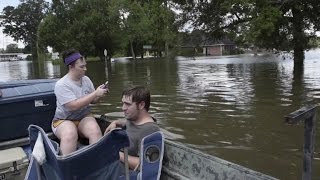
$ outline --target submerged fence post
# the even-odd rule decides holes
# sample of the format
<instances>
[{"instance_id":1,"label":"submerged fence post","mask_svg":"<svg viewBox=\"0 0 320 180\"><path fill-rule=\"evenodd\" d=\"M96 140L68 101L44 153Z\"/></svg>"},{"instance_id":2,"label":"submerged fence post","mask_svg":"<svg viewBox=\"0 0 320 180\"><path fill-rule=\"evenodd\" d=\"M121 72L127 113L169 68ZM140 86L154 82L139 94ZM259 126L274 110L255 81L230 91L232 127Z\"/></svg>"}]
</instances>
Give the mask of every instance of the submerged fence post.
<instances>
[{"instance_id":1,"label":"submerged fence post","mask_svg":"<svg viewBox=\"0 0 320 180\"><path fill-rule=\"evenodd\" d=\"M300 109L289 114L289 115L285 116L285 119L288 124L296 124L302 121L304 121L305 126L304 127L304 140L303 151L304 155L303 160L303 170L302 179L305 180L311 180L312 178L312 163L314 150L315 136L315 125L317 110L315 105L310 105L303 107Z\"/></svg>"}]
</instances>

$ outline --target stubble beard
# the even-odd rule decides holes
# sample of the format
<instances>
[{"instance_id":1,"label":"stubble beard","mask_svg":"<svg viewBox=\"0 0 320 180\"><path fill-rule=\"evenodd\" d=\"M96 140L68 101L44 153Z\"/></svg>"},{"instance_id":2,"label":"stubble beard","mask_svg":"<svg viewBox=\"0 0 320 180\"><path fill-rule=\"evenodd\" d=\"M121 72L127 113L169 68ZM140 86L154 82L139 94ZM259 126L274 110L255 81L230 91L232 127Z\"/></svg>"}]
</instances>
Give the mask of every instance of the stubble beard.
<instances>
[{"instance_id":1,"label":"stubble beard","mask_svg":"<svg viewBox=\"0 0 320 180\"><path fill-rule=\"evenodd\" d=\"M126 119L132 122L134 122L138 120L138 114L133 115L135 116L129 117L127 115Z\"/></svg>"}]
</instances>

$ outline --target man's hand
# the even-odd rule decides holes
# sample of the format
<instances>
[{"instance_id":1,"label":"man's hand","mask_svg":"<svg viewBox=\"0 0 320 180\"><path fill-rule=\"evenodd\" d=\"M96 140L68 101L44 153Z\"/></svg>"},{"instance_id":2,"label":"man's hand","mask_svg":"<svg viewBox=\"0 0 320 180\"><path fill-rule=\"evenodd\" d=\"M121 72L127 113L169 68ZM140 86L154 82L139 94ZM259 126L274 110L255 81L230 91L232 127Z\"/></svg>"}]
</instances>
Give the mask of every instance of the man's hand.
<instances>
[{"instance_id":1,"label":"man's hand","mask_svg":"<svg viewBox=\"0 0 320 180\"><path fill-rule=\"evenodd\" d=\"M114 130L117 126L115 121L113 121L106 129L104 133L105 134L112 130L113 128Z\"/></svg>"},{"instance_id":2,"label":"man's hand","mask_svg":"<svg viewBox=\"0 0 320 180\"><path fill-rule=\"evenodd\" d=\"M128 159L129 169L137 171L136 170L138 169L140 162L140 161L139 157L132 156L128 155ZM124 153L123 152L119 152L120 161L124 163L125 163Z\"/></svg>"},{"instance_id":3,"label":"man's hand","mask_svg":"<svg viewBox=\"0 0 320 180\"><path fill-rule=\"evenodd\" d=\"M113 129L117 128L118 127L124 127L126 123L126 120L124 119L120 119L112 121L108 127L106 129L104 133L105 134L112 130Z\"/></svg>"}]
</instances>

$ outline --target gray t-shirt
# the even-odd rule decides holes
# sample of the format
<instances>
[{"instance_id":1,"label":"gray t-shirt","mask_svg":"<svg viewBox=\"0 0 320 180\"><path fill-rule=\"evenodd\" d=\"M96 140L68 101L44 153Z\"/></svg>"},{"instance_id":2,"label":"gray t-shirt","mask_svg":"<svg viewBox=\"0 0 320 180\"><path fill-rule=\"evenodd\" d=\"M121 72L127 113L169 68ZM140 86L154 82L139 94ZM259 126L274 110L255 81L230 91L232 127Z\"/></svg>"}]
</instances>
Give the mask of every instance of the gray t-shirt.
<instances>
[{"instance_id":1,"label":"gray t-shirt","mask_svg":"<svg viewBox=\"0 0 320 180\"><path fill-rule=\"evenodd\" d=\"M132 121L127 120L126 125L126 131L128 135L130 143L130 145L128 149L128 153L129 155L138 157L140 152L140 147L142 139L146 136L153 133L153 132L160 131L160 129L156 122L148 122L144 124L140 125L136 125L131 122Z\"/></svg>"},{"instance_id":2,"label":"gray t-shirt","mask_svg":"<svg viewBox=\"0 0 320 180\"><path fill-rule=\"evenodd\" d=\"M75 82L68 77L68 75L66 75L60 79L56 84L54 90L54 92L56 96L57 101L56 103L57 105L55 113L53 120L61 119L76 120L80 120L90 113L90 109L89 105L82 108L76 111L72 111L68 109L65 105L67 103L80 98L88 94L92 93L95 89L91 80L86 76L82 77L81 80L81 85L76 84Z\"/></svg>"}]
</instances>

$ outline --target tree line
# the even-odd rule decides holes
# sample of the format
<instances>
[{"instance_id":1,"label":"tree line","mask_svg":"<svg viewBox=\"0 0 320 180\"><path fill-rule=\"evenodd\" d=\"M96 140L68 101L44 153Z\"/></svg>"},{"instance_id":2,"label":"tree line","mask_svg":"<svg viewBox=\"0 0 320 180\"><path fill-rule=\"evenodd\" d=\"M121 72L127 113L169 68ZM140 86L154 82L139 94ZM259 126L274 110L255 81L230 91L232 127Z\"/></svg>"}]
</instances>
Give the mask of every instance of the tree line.
<instances>
[{"instance_id":1,"label":"tree line","mask_svg":"<svg viewBox=\"0 0 320 180\"><path fill-rule=\"evenodd\" d=\"M29 53L25 51L24 48L20 48L19 49L18 44L12 43L10 45L9 43L6 47L6 49L2 48L0 48L0 53Z\"/></svg>"},{"instance_id":2,"label":"tree line","mask_svg":"<svg viewBox=\"0 0 320 180\"><path fill-rule=\"evenodd\" d=\"M150 45L155 54L159 56L167 55L172 52L183 43L183 38L195 30L200 31L205 36L219 39L227 37L235 42L238 46L263 48L278 51L292 51L296 65L303 65L304 51L316 46L316 32L320 30L320 3L316 0L192 0L147 0L52 0L51 4L44 0L22 0L17 7L8 6L3 9L1 24L4 28L3 32L17 40L23 41L35 57L41 52L45 52L48 45L55 51L60 52L69 47L74 47L90 55L103 57L103 49L108 49L108 54L113 55L121 54L122 55L143 56L143 45ZM187 32L181 32L184 28Z\"/></svg>"}]
</instances>

